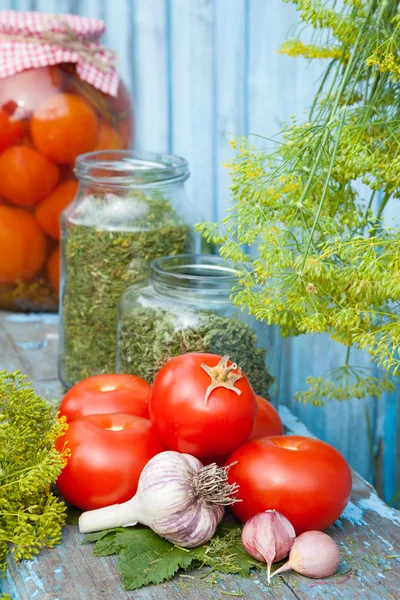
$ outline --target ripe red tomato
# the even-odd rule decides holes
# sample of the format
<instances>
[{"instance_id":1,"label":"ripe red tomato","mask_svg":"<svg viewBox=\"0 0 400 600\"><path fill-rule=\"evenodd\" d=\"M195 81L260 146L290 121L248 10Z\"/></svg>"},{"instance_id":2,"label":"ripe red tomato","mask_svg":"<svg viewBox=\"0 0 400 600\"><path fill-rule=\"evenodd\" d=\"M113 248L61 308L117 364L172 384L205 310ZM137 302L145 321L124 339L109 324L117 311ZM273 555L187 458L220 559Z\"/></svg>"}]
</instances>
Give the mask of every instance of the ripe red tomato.
<instances>
[{"instance_id":1,"label":"ripe red tomato","mask_svg":"<svg viewBox=\"0 0 400 600\"><path fill-rule=\"evenodd\" d=\"M89 377L74 385L65 395L60 405L59 414L66 417L68 422L85 415L116 413L123 413L136 415L141 417L148 418L148 402L151 390L150 384L137 376L125 374L103 374Z\"/></svg>"},{"instance_id":2,"label":"ripe red tomato","mask_svg":"<svg viewBox=\"0 0 400 600\"><path fill-rule=\"evenodd\" d=\"M275 509L290 520L298 535L308 530L323 530L333 524L343 511L350 497L352 485L350 468L342 455L332 446L316 439L293 435L268 437L248 442L231 454L226 463L227 465L237 461L229 470L229 482L239 484L238 499L243 500L232 505L232 511L242 522L265 510Z\"/></svg>"},{"instance_id":3,"label":"ripe red tomato","mask_svg":"<svg viewBox=\"0 0 400 600\"><path fill-rule=\"evenodd\" d=\"M25 122L21 120L16 120L14 121L6 111L0 108L0 152L2 152L10 146L21 142L25 134L26 126Z\"/></svg>"},{"instance_id":4,"label":"ripe red tomato","mask_svg":"<svg viewBox=\"0 0 400 600\"><path fill-rule=\"evenodd\" d=\"M283 435L284 432L282 423L279 414L272 404L260 396L256 396L258 408L257 417L252 431L250 435L249 440L257 439L268 436Z\"/></svg>"},{"instance_id":5,"label":"ripe red tomato","mask_svg":"<svg viewBox=\"0 0 400 600\"><path fill-rule=\"evenodd\" d=\"M158 373L153 386L149 404L150 416L155 432L169 449L202 457L220 456L229 453L245 441L251 432L256 417L257 405L254 393L248 380L228 358L212 354L189 353L171 359ZM226 379L231 388L227 389L219 384L210 393L206 402L206 393L212 381L212 375L221 381Z\"/></svg>"},{"instance_id":6,"label":"ripe red tomato","mask_svg":"<svg viewBox=\"0 0 400 600\"><path fill-rule=\"evenodd\" d=\"M30 122L30 132L34 144L40 153L56 163L72 163L79 154L91 151L95 148L98 132L98 119L94 110L90 103L78 95L66 93L60 93L48 98L36 108Z\"/></svg>"},{"instance_id":7,"label":"ripe red tomato","mask_svg":"<svg viewBox=\"0 0 400 600\"><path fill-rule=\"evenodd\" d=\"M23 145L18 145L10 147L0 155L0 170L1 192L2 196L12 203L22 207L29 207L39 203L43 199L50 194L57 184L59 177L59 171L56 165L55 165L35 150Z\"/></svg>"},{"instance_id":8,"label":"ripe red tomato","mask_svg":"<svg viewBox=\"0 0 400 600\"><path fill-rule=\"evenodd\" d=\"M71 449L71 456L57 480L57 487L66 500L83 510L90 510L129 500L136 493L139 477L144 467L151 458L166 449L154 434L149 420L129 414L109 414L105 415L88 415L71 422L68 431L55 442L56 449L60 451L65 447Z\"/></svg>"}]
</instances>

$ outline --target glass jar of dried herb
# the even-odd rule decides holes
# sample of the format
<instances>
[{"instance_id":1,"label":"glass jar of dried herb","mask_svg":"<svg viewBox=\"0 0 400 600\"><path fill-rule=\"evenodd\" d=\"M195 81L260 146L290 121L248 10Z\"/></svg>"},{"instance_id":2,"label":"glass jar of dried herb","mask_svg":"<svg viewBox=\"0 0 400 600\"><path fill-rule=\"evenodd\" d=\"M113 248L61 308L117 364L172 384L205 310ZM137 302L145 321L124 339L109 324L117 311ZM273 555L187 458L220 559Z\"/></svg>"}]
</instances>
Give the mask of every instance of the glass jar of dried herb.
<instances>
[{"instance_id":1,"label":"glass jar of dried herb","mask_svg":"<svg viewBox=\"0 0 400 600\"><path fill-rule=\"evenodd\" d=\"M171 256L155 259L150 266L150 277L148 281L134 284L127 289L122 296L118 314L117 371L137 375L152 383L159 369L172 357L188 352L207 352L223 355L227 354L240 365L248 377L256 393L268 398L270 386L273 380L270 372L275 352L268 352L277 334L265 325L261 325L252 317L236 308L230 300L232 289L237 281L236 271L222 258L209 255L187 255Z\"/></svg>"},{"instance_id":2,"label":"glass jar of dried herb","mask_svg":"<svg viewBox=\"0 0 400 600\"><path fill-rule=\"evenodd\" d=\"M162 256L178 254L192 250L193 228L187 224L192 217L183 185L189 175L187 161L177 156L143 152L119 151L101 151L82 155L77 159L76 172L80 184L77 196L61 216L61 292L60 307L61 331L59 367L60 377L65 386L69 387L89 375L115 371L116 324L118 303L122 293L130 284L148 279L150 261Z\"/></svg>"}]
</instances>

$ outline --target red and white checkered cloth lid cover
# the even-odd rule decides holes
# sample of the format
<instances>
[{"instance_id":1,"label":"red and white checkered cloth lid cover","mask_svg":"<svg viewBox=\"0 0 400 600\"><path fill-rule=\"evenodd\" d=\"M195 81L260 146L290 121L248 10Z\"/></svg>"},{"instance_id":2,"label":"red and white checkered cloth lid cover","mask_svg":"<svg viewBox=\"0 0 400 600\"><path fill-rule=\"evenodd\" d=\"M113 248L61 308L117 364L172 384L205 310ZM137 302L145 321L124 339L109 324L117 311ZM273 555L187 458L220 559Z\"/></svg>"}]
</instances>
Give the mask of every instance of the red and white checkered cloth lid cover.
<instances>
[{"instance_id":1,"label":"red and white checkered cloth lid cover","mask_svg":"<svg viewBox=\"0 0 400 600\"><path fill-rule=\"evenodd\" d=\"M64 22L78 36L79 40L86 42L93 48L105 30L105 23L99 20L73 15L52 15L36 12L0 11L0 79L13 75L27 69L42 67L64 63L75 63L77 72L80 78L105 93L113 96L117 95L119 80L118 72L112 67L104 71L98 68L89 62L76 51L66 49L53 44L24 41L19 38L22 36L37 37L44 32L63 32L62 23ZM97 58L103 58L107 61L107 51L99 45L99 50L96 54ZM1 34L16 35L18 39L1 39Z\"/></svg>"}]
</instances>

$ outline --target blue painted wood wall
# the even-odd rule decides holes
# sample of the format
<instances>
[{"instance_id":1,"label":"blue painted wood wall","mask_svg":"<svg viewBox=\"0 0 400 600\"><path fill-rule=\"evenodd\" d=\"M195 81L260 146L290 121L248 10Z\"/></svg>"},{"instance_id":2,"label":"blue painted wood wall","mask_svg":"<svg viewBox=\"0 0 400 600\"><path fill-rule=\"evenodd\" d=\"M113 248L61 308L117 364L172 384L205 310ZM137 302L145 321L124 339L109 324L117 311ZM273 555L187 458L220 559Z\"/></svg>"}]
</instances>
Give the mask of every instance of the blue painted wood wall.
<instances>
[{"instance_id":1,"label":"blue painted wood wall","mask_svg":"<svg viewBox=\"0 0 400 600\"><path fill-rule=\"evenodd\" d=\"M136 147L140 149L167 151L185 156L190 161L192 176L188 183L188 192L198 211L198 219L218 219L229 205L229 178L222 164L232 156L229 136L256 133L268 136L276 133L291 113L299 113L308 106L321 71L321 65L280 55L275 52L297 23L297 15L292 5L279 0L0 0L1 8L55 12L72 12L103 19L108 23L104 42L118 52L120 73L132 91L135 99L137 120ZM379 402L373 399L343 403L333 402L323 409L292 403L293 392L304 387L305 376L322 374L329 368L344 363L344 350L323 336L284 342L279 401L289 404L313 431L342 450L353 466L368 479L373 480L373 464L378 456L379 474L387 500L396 492L397 394L389 396ZM357 361L366 365L367 359L359 354Z\"/></svg>"}]
</instances>

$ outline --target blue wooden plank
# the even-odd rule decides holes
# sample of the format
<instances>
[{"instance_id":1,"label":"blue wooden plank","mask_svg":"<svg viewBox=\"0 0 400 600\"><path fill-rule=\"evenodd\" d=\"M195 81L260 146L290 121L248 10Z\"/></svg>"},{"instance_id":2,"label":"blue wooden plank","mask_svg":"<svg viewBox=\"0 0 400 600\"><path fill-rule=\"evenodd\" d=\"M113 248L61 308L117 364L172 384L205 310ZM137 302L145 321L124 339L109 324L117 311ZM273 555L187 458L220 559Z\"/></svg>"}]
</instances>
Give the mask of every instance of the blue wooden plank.
<instances>
[{"instance_id":1,"label":"blue wooden plank","mask_svg":"<svg viewBox=\"0 0 400 600\"><path fill-rule=\"evenodd\" d=\"M213 211L213 93L213 62L216 58L213 54L213 26L214 3L207 0L171 0L171 21L172 43L171 53L172 73L172 97L173 117L172 146L173 152L185 156L189 161L192 174L187 187L196 215L196 220L210 219Z\"/></svg>"},{"instance_id":2,"label":"blue wooden plank","mask_svg":"<svg viewBox=\"0 0 400 600\"><path fill-rule=\"evenodd\" d=\"M165 5L165 24L166 46L166 60L167 82L167 109L168 131L168 152L172 154L173 144L173 118L174 114L173 109L173 92L172 69L172 29L171 0L166 0Z\"/></svg>"},{"instance_id":3,"label":"blue wooden plank","mask_svg":"<svg viewBox=\"0 0 400 600\"><path fill-rule=\"evenodd\" d=\"M399 393L398 390L390 394L385 394L381 401L384 402L385 410L383 441L383 489L384 499L388 502L392 500L398 491L397 478L397 454L396 450L399 445L398 434L397 436L399 417Z\"/></svg>"},{"instance_id":4,"label":"blue wooden plank","mask_svg":"<svg viewBox=\"0 0 400 600\"><path fill-rule=\"evenodd\" d=\"M132 71L131 67L132 63L132 57L130 54L130 43L132 39L132 4L131 0L119 0L116 2L111 2L106 0L99 6L100 10L99 17L105 20L106 24L106 32L103 38L104 44L109 46L117 53L118 59L118 63L117 67L120 75L129 88L132 88L133 82Z\"/></svg>"},{"instance_id":5,"label":"blue wooden plank","mask_svg":"<svg viewBox=\"0 0 400 600\"><path fill-rule=\"evenodd\" d=\"M327 335L315 335L313 336L302 336L285 343L286 349L282 366L281 389L280 397L284 403L289 405L291 409L317 436L338 448L346 457L354 468L370 481L373 481L373 468L366 416L366 408L368 407L372 421L372 433L375 433L375 420L376 400L372 398L361 400L356 399L340 402L336 400L328 401L325 407L317 407L294 402L293 397L296 391L304 390L307 386L305 380L307 376L323 376L331 369L344 365L346 349L342 346L329 339ZM367 356L363 352L352 351L350 363L359 366L370 366Z\"/></svg>"},{"instance_id":6,"label":"blue wooden plank","mask_svg":"<svg viewBox=\"0 0 400 600\"><path fill-rule=\"evenodd\" d=\"M80 15L103 20L105 19L106 7L106 0L79 0L77 8ZM113 42L111 39L106 42L112 44Z\"/></svg>"},{"instance_id":7,"label":"blue wooden plank","mask_svg":"<svg viewBox=\"0 0 400 600\"><path fill-rule=\"evenodd\" d=\"M248 10L248 3L244 0L235 0L235 10L229 10L230 0L223 0L215 3L214 50L215 57L213 71L213 187L214 197L212 217L215 221L224 217L226 209L230 206L230 178L224 163L228 162L236 152L231 147L229 142L232 136L240 136L246 134L247 111L248 107L246 102L247 92L247 80L246 63L248 36L246 29L248 25L246 14Z\"/></svg>"},{"instance_id":8,"label":"blue wooden plank","mask_svg":"<svg viewBox=\"0 0 400 600\"><path fill-rule=\"evenodd\" d=\"M65 14L69 12L69 0L36 0L35 10L42 12L53 13L58 13Z\"/></svg>"},{"instance_id":9,"label":"blue wooden plank","mask_svg":"<svg viewBox=\"0 0 400 600\"><path fill-rule=\"evenodd\" d=\"M125 41L121 45L119 53L124 57L125 65L123 72L131 70L131 86L133 90L136 115L136 138L135 145L138 149L167 152L169 144L168 101L167 37L166 39L167 23L166 0L138 0L128 2L131 12L123 11L113 17L115 28L114 41L119 28L123 28ZM115 10L113 5L108 3L110 16Z\"/></svg>"}]
</instances>

